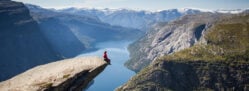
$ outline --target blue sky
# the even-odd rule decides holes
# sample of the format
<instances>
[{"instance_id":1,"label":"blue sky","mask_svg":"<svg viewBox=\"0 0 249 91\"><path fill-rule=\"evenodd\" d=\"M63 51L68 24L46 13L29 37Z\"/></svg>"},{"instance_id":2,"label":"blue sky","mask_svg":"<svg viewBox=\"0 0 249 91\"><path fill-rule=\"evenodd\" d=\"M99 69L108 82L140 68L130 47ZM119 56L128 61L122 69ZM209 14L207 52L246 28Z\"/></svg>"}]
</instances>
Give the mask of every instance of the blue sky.
<instances>
[{"instance_id":1,"label":"blue sky","mask_svg":"<svg viewBox=\"0 0 249 91\"><path fill-rule=\"evenodd\" d=\"M114 9L121 8L138 9L145 10L160 10L176 8L197 8L214 10L221 9L231 10L232 9L242 9L249 8L249 0L13 0L16 1L21 1L21 2L33 4L41 6L47 8L57 8L76 7L81 8L85 7L90 8L110 8Z\"/></svg>"}]
</instances>

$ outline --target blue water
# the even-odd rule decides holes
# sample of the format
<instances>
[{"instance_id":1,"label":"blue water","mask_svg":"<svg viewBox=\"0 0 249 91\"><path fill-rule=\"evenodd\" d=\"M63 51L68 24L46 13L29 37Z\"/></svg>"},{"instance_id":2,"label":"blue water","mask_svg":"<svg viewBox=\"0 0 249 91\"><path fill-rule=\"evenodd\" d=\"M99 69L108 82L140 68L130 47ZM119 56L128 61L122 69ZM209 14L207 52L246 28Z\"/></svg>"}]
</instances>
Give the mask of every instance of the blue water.
<instances>
[{"instance_id":1,"label":"blue water","mask_svg":"<svg viewBox=\"0 0 249 91\"><path fill-rule=\"evenodd\" d=\"M135 73L124 66L125 60L126 62L129 58L129 53L127 49L128 45L132 42L120 41L114 41L110 42L106 42L97 44L96 47L100 49L98 50L93 52L85 53L78 56L98 56L102 57L104 51L107 51L108 56L111 60L111 65L107 66L103 72L97 76L94 80L94 84L90 86L87 90L88 91L112 91L116 88L120 86L129 80Z\"/></svg>"}]
</instances>

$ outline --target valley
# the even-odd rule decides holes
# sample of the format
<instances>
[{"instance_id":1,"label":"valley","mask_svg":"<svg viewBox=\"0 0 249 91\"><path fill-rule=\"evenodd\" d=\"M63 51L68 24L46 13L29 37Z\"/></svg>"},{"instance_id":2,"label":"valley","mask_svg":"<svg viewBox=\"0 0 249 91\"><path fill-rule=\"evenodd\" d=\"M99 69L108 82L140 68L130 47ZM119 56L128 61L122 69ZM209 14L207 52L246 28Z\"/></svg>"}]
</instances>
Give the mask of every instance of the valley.
<instances>
[{"instance_id":1,"label":"valley","mask_svg":"<svg viewBox=\"0 0 249 91\"><path fill-rule=\"evenodd\" d=\"M22 90L35 91L40 90L44 91L48 90L53 91L75 89L73 90L99 91L103 90L110 91L204 91L247 91L249 88L248 70L249 64L249 30L249 9L220 9L214 10L194 8L176 8L153 11L147 10L140 10L125 8L114 9L108 8L99 9L95 8L84 8L70 7L57 9L51 8L47 8L37 5L8 0L2 0L0 3L0 69L0 89ZM111 60L111 65L107 65L103 58L104 51L107 51L107 55ZM45 78L40 82L49 84L42 84L34 85L39 78ZM73 64L78 64L76 69L82 69L73 74L75 70ZM22 79L27 79L28 86ZM44 73L40 75L39 71Z\"/></svg>"}]
</instances>

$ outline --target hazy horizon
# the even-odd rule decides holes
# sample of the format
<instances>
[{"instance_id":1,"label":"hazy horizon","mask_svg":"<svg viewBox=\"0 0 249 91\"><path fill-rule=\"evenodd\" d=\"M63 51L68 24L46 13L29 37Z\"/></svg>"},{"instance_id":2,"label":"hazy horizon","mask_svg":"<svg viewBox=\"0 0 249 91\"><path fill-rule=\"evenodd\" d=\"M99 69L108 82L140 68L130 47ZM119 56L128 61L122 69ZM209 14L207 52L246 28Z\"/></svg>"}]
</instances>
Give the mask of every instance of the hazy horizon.
<instances>
[{"instance_id":1,"label":"hazy horizon","mask_svg":"<svg viewBox=\"0 0 249 91\"><path fill-rule=\"evenodd\" d=\"M155 11L162 10L173 9L178 8L176 9L187 8L192 8L208 10L229 10L244 9L248 9L249 1L247 0L201 0L203 1L197 0L185 1L173 0L175 1L167 0L159 0L155 1L149 0L76 0L72 1L70 0L66 0L60 1L62 0L57 0L49 1L49 4L47 1L41 0L14 0L12 1L17 1L29 4L37 5L42 7L45 8L49 8L60 9L73 7L78 8L88 8L103 9L107 8L112 9L119 9L126 8L124 9L144 10Z\"/></svg>"}]
</instances>

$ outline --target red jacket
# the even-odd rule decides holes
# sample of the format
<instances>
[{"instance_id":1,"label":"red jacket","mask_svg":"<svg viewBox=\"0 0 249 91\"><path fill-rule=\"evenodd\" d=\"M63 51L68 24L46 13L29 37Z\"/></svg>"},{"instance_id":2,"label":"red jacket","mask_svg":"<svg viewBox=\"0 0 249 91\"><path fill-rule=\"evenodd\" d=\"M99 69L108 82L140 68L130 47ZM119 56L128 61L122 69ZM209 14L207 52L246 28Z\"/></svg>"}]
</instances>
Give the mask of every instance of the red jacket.
<instances>
[{"instance_id":1,"label":"red jacket","mask_svg":"<svg viewBox=\"0 0 249 91\"><path fill-rule=\"evenodd\" d=\"M107 52L104 52L104 56L103 54L104 59L109 59L107 56Z\"/></svg>"}]
</instances>

